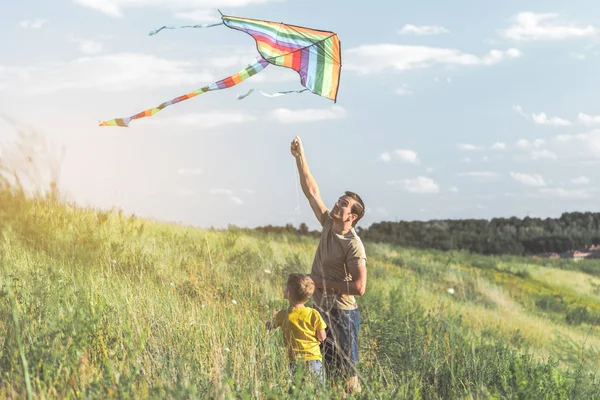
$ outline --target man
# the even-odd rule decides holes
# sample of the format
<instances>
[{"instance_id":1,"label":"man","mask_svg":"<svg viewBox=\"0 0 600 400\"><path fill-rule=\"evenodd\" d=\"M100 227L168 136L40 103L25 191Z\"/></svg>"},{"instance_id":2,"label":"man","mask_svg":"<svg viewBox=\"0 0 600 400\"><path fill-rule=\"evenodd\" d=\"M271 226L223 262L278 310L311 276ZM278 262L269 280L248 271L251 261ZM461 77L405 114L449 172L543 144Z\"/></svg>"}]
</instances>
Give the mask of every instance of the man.
<instances>
[{"instance_id":1,"label":"man","mask_svg":"<svg viewBox=\"0 0 600 400\"><path fill-rule=\"evenodd\" d=\"M327 340L323 343L324 363L328 376L345 378L347 390L361 391L355 367L358 360L358 335L360 320L360 311L354 297L364 295L367 278L365 249L354 228L356 224L364 215L365 210L364 203L358 195L348 191L339 198L332 209L328 210L321 199L318 186L309 169L300 138L296 136L291 144L291 153L296 159L302 189L323 229L312 267L311 276L315 284L315 291L312 298L315 308L321 313L327 324Z\"/></svg>"}]
</instances>

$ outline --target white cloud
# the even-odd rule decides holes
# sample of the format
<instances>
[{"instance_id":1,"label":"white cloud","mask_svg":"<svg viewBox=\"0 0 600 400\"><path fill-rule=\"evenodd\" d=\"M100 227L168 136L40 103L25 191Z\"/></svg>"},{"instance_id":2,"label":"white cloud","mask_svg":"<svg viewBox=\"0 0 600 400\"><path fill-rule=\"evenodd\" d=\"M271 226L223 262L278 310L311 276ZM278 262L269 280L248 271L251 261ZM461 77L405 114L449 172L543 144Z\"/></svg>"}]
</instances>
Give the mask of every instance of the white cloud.
<instances>
[{"instance_id":1,"label":"white cloud","mask_svg":"<svg viewBox=\"0 0 600 400\"><path fill-rule=\"evenodd\" d=\"M419 162L418 158L417 153L411 150L402 149L398 149L394 151L395 156L401 160L406 162L413 163L417 163Z\"/></svg>"},{"instance_id":2,"label":"white cloud","mask_svg":"<svg viewBox=\"0 0 600 400\"><path fill-rule=\"evenodd\" d=\"M398 34L405 35L409 34L420 35L436 35L449 33L449 30L441 26L423 25L419 25L407 24L401 28L398 32Z\"/></svg>"},{"instance_id":3,"label":"white cloud","mask_svg":"<svg viewBox=\"0 0 600 400\"><path fill-rule=\"evenodd\" d=\"M549 118L544 112L540 112L542 113L536 114L532 113L532 118L535 123L540 125L559 126L569 126L573 124L565 119L557 117L553 117ZM513 110L526 119L529 120L529 116L524 112L523 108L519 105L514 105Z\"/></svg>"},{"instance_id":4,"label":"white cloud","mask_svg":"<svg viewBox=\"0 0 600 400\"><path fill-rule=\"evenodd\" d=\"M520 139L516 142L516 146L518 149L527 151L529 158L533 160L547 159L551 159L555 160L559 158L556 153L547 149L543 148L546 144L546 141L543 139L537 139L530 141L526 139Z\"/></svg>"},{"instance_id":5,"label":"white cloud","mask_svg":"<svg viewBox=\"0 0 600 400\"><path fill-rule=\"evenodd\" d=\"M512 109L520 115L527 119L529 119L529 117L523 110L522 106L518 105L514 105Z\"/></svg>"},{"instance_id":6,"label":"white cloud","mask_svg":"<svg viewBox=\"0 0 600 400\"><path fill-rule=\"evenodd\" d=\"M256 54L252 54L248 52L239 52L235 49L230 49L231 54L222 55L213 57L210 59L208 64L213 67L221 69L238 67L242 65L248 64L249 61L256 57Z\"/></svg>"},{"instance_id":7,"label":"white cloud","mask_svg":"<svg viewBox=\"0 0 600 400\"><path fill-rule=\"evenodd\" d=\"M545 13L521 12L512 17L513 25L507 29L499 32L503 37L518 41L560 40L574 38L590 37L598 34L598 29L591 25L583 26L578 26L559 20L560 15L556 13Z\"/></svg>"},{"instance_id":8,"label":"white cloud","mask_svg":"<svg viewBox=\"0 0 600 400\"><path fill-rule=\"evenodd\" d=\"M572 160L580 165L597 165L600 161L600 128L592 131L576 134L565 134L557 135L546 141L539 139L532 141L522 139L517 142L517 147L526 153L532 159L568 159Z\"/></svg>"},{"instance_id":9,"label":"white cloud","mask_svg":"<svg viewBox=\"0 0 600 400\"><path fill-rule=\"evenodd\" d=\"M481 147L475 146L471 144L458 144L457 146L460 150L471 151L476 151L481 149Z\"/></svg>"},{"instance_id":10,"label":"white cloud","mask_svg":"<svg viewBox=\"0 0 600 400\"><path fill-rule=\"evenodd\" d=\"M185 188L178 188L174 190L174 194L177 196L181 197L185 197L194 196L197 192L191 189Z\"/></svg>"},{"instance_id":11,"label":"white cloud","mask_svg":"<svg viewBox=\"0 0 600 400\"><path fill-rule=\"evenodd\" d=\"M413 94L414 93L405 86L407 85L403 85L402 87L396 89L395 93L401 96Z\"/></svg>"},{"instance_id":12,"label":"white cloud","mask_svg":"<svg viewBox=\"0 0 600 400\"><path fill-rule=\"evenodd\" d=\"M209 84L216 79L212 74L200 71L199 66L191 62L176 60L169 60L146 54L138 53L120 53L96 56L82 57L69 62L59 63L36 68L14 68L7 70L21 78L8 81L7 87L15 89L20 93L33 94L42 94L71 89L94 89L104 91L126 91L134 89L179 86L192 86ZM3 79L3 67L0 67L0 87Z\"/></svg>"},{"instance_id":13,"label":"white cloud","mask_svg":"<svg viewBox=\"0 0 600 400\"><path fill-rule=\"evenodd\" d=\"M373 45L365 45L349 49L346 56L345 68L363 74L379 73L389 69L404 71L416 69L429 68L437 64L449 66L486 66L493 65L505 60L520 57L520 51L516 49L510 49L506 51L492 50L484 56L478 56L453 49L431 47L390 44L375 44Z\"/></svg>"},{"instance_id":14,"label":"white cloud","mask_svg":"<svg viewBox=\"0 0 600 400\"><path fill-rule=\"evenodd\" d=\"M582 53L570 53L571 57L576 59L580 61L584 61L586 59L586 55Z\"/></svg>"},{"instance_id":15,"label":"white cloud","mask_svg":"<svg viewBox=\"0 0 600 400\"><path fill-rule=\"evenodd\" d=\"M39 19L21 21L19 24L20 27L24 29L30 29L37 30L41 29L44 25L48 23L48 20L44 19L41 19L37 18Z\"/></svg>"},{"instance_id":16,"label":"white cloud","mask_svg":"<svg viewBox=\"0 0 600 400\"><path fill-rule=\"evenodd\" d=\"M448 84L451 84L452 80L452 78L448 77L446 77L445 80ZM433 81L437 83L441 81L441 78L436 76Z\"/></svg>"},{"instance_id":17,"label":"white cloud","mask_svg":"<svg viewBox=\"0 0 600 400\"><path fill-rule=\"evenodd\" d=\"M103 43L98 41L82 39L74 39L72 40L78 44L78 50L83 53L91 55L101 53L103 50Z\"/></svg>"},{"instance_id":18,"label":"white cloud","mask_svg":"<svg viewBox=\"0 0 600 400\"><path fill-rule=\"evenodd\" d=\"M570 135L558 135L553 140L554 144L560 151L562 155L577 158L591 157L596 158L600 158L600 130L593 130L593 131L585 133Z\"/></svg>"},{"instance_id":19,"label":"white cloud","mask_svg":"<svg viewBox=\"0 0 600 400\"><path fill-rule=\"evenodd\" d=\"M539 190L539 193L544 196L539 196L534 195L529 197L551 197L555 198L578 199L586 199L592 197L589 191L585 189L575 189L553 188L544 188Z\"/></svg>"},{"instance_id":20,"label":"white cloud","mask_svg":"<svg viewBox=\"0 0 600 400\"><path fill-rule=\"evenodd\" d=\"M515 180L520 183L527 186L546 186L546 183L541 175L537 174L529 174L510 172L510 176Z\"/></svg>"},{"instance_id":21,"label":"white cloud","mask_svg":"<svg viewBox=\"0 0 600 400\"><path fill-rule=\"evenodd\" d=\"M536 139L532 141L529 141L525 139L519 139L516 143L517 147L523 149L530 149L535 148L539 149L540 148L546 143L544 139Z\"/></svg>"},{"instance_id":22,"label":"white cloud","mask_svg":"<svg viewBox=\"0 0 600 400\"><path fill-rule=\"evenodd\" d=\"M558 157L555 153L549 150L545 149L538 150L536 149L537 150L532 150L530 153L531 158L534 160L544 159L544 158L556 160Z\"/></svg>"},{"instance_id":23,"label":"white cloud","mask_svg":"<svg viewBox=\"0 0 600 400\"><path fill-rule=\"evenodd\" d=\"M519 139L516 144L517 146L518 147L524 149L528 148L530 145L529 146L529 141L525 139Z\"/></svg>"},{"instance_id":24,"label":"white cloud","mask_svg":"<svg viewBox=\"0 0 600 400\"><path fill-rule=\"evenodd\" d=\"M600 124L600 115L596 116L586 115L588 114L582 113L578 113L578 118L580 122L581 123L585 125L595 125Z\"/></svg>"},{"instance_id":25,"label":"white cloud","mask_svg":"<svg viewBox=\"0 0 600 400\"><path fill-rule=\"evenodd\" d=\"M204 171L200 168L195 168L191 169L187 168L182 168L178 170L178 174L185 175L201 175L203 172Z\"/></svg>"},{"instance_id":26,"label":"white cloud","mask_svg":"<svg viewBox=\"0 0 600 400\"><path fill-rule=\"evenodd\" d=\"M20 67L4 66L0 65L0 90L13 84L16 82L27 80L30 75L36 71L36 68L32 67Z\"/></svg>"},{"instance_id":27,"label":"white cloud","mask_svg":"<svg viewBox=\"0 0 600 400\"><path fill-rule=\"evenodd\" d=\"M346 110L340 106L334 106L330 109L305 109L293 110L285 108L279 108L271 111L270 118L282 123L289 124L311 122L342 119L346 117Z\"/></svg>"},{"instance_id":28,"label":"white cloud","mask_svg":"<svg viewBox=\"0 0 600 400\"><path fill-rule=\"evenodd\" d=\"M211 129L223 126L247 123L256 121L259 119L253 115L230 111L215 111L217 110L205 113L195 113L169 117L165 117L158 119L141 120L140 122L153 125L165 125L169 126L180 125L202 129Z\"/></svg>"},{"instance_id":29,"label":"white cloud","mask_svg":"<svg viewBox=\"0 0 600 400\"><path fill-rule=\"evenodd\" d=\"M391 152L385 152L380 155L379 159L385 162L389 162L394 158L409 163L418 163L419 161L417 153L411 150L405 149L397 149Z\"/></svg>"},{"instance_id":30,"label":"white cloud","mask_svg":"<svg viewBox=\"0 0 600 400\"><path fill-rule=\"evenodd\" d=\"M374 210L370 208L367 208L367 213L369 214L374 213L375 215L384 216L388 215L388 213L386 209L383 207L379 206L374 209Z\"/></svg>"},{"instance_id":31,"label":"white cloud","mask_svg":"<svg viewBox=\"0 0 600 400\"><path fill-rule=\"evenodd\" d=\"M417 193L421 194L432 193L439 193L439 186L433 179L425 177L420 176L414 179L406 179L398 181L391 181L387 183L392 184L401 184L405 190L411 193Z\"/></svg>"},{"instance_id":32,"label":"white cloud","mask_svg":"<svg viewBox=\"0 0 600 400\"><path fill-rule=\"evenodd\" d=\"M240 205L244 204L244 201L238 197L234 196L231 196L230 199L233 202L238 205Z\"/></svg>"},{"instance_id":33,"label":"white cloud","mask_svg":"<svg viewBox=\"0 0 600 400\"><path fill-rule=\"evenodd\" d=\"M537 124L543 125L558 126L568 126L572 125L570 121L557 117L550 118L543 112L539 114L532 114L533 121Z\"/></svg>"},{"instance_id":34,"label":"white cloud","mask_svg":"<svg viewBox=\"0 0 600 400\"><path fill-rule=\"evenodd\" d=\"M123 10L129 8L151 8L149 7L177 10L188 9L204 9L221 7L224 8L230 8L239 7L251 4L263 4L269 0L172 0L168 1L160 0L72 0L76 3L103 13L113 17L124 17Z\"/></svg>"},{"instance_id":35,"label":"white cloud","mask_svg":"<svg viewBox=\"0 0 600 400\"><path fill-rule=\"evenodd\" d=\"M458 176L474 178L475 179L483 179L483 180L495 178L499 176L499 174L495 172L491 171L473 171L469 172L459 173Z\"/></svg>"},{"instance_id":36,"label":"white cloud","mask_svg":"<svg viewBox=\"0 0 600 400\"><path fill-rule=\"evenodd\" d=\"M456 187L454 186L450 188L449 191L454 193L459 192L459 189Z\"/></svg>"},{"instance_id":37,"label":"white cloud","mask_svg":"<svg viewBox=\"0 0 600 400\"><path fill-rule=\"evenodd\" d=\"M213 189L209 189L208 193L212 195L223 196L227 196L231 202L236 203L234 204L240 205L244 204L244 201L240 198L236 196L233 195L233 191L229 189L221 188L211 188Z\"/></svg>"},{"instance_id":38,"label":"white cloud","mask_svg":"<svg viewBox=\"0 0 600 400\"><path fill-rule=\"evenodd\" d=\"M573 178L569 181L573 184L578 185L586 185L590 183L590 179L588 177L584 176L580 176L580 177Z\"/></svg>"},{"instance_id":39,"label":"white cloud","mask_svg":"<svg viewBox=\"0 0 600 400\"><path fill-rule=\"evenodd\" d=\"M379 159L384 162L388 162L391 161L392 158L389 152L385 152L380 155Z\"/></svg>"},{"instance_id":40,"label":"white cloud","mask_svg":"<svg viewBox=\"0 0 600 400\"><path fill-rule=\"evenodd\" d=\"M217 12L213 10L203 9L196 10L185 12L178 12L173 15L177 18L188 20L199 23L210 23L217 22L221 19Z\"/></svg>"},{"instance_id":41,"label":"white cloud","mask_svg":"<svg viewBox=\"0 0 600 400\"><path fill-rule=\"evenodd\" d=\"M492 149L497 150L504 150L506 147L505 143L501 142L497 142L493 144Z\"/></svg>"},{"instance_id":42,"label":"white cloud","mask_svg":"<svg viewBox=\"0 0 600 400\"><path fill-rule=\"evenodd\" d=\"M231 190L222 188L213 188L209 189L209 194L216 195L232 195L233 192Z\"/></svg>"}]
</instances>

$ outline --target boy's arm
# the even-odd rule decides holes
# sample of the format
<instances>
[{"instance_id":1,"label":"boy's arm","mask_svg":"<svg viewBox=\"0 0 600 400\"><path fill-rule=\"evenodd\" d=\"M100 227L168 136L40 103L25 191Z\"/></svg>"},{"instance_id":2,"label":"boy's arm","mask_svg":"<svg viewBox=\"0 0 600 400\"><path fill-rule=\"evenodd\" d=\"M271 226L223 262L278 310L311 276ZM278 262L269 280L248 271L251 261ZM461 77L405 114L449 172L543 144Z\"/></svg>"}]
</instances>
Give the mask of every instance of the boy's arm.
<instances>
[{"instance_id":1,"label":"boy's arm","mask_svg":"<svg viewBox=\"0 0 600 400\"><path fill-rule=\"evenodd\" d=\"M326 338L326 332L324 329L322 330L317 331L317 337L319 341L324 341Z\"/></svg>"},{"instance_id":2,"label":"boy's arm","mask_svg":"<svg viewBox=\"0 0 600 400\"><path fill-rule=\"evenodd\" d=\"M267 321L265 324L267 329L270 330L271 330L275 329L279 327L279 324L277 318L279 311L275 310L274 310L272 315L273 317L274 318L270 321Z\"/></svg>"},{"instance_id":3,"label":"boy's arm","mask_svg":"<svg viewBox=\"0 0 600 400\"><path fill-rule=\"evenodd\" d=\"M326 338L326 332L325 330L327 327L322 317L318 311L314 310L316 321L315 328L316 326L316 335L318 340L323 342Z\"/></svg>"}]
</instances>

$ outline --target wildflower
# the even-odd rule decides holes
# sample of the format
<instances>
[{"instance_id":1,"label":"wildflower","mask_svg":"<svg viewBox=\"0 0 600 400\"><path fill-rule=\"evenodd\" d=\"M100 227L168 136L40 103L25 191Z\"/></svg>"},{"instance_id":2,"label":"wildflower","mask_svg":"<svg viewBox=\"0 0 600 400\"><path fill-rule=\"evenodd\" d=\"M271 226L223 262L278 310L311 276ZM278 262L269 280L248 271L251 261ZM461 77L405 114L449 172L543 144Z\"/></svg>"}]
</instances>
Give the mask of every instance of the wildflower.
<instances>
[{"instance_id":1,"label":"wildflower","mask_svg":"<svg viewBox=\"0 0 600 400\"><path fill-rule=\"evenodd\" d=\"M271 272L271 270L267 269L265 269L264 272L268 274L272 273Z\"/></svg>"},{"instance_id":2,"label":"wildflower","mask_svg":"<svg viewBox=\"0 0 600 400\"><path fill-rule=\"evenodd\" d=\"M237 305L237 302L234 298L232 301L233 304Z\"/></svg>"},{"instance_id":3,"label":"wildflower","mask_svg":"<svg viewBox=\"0 0 600 400\"><path fill-rule=\"evenodd\" d=\"M454 288L448 288L447 291L448 293L453 294L454 294Z\"/></svg>"}]
</instances>

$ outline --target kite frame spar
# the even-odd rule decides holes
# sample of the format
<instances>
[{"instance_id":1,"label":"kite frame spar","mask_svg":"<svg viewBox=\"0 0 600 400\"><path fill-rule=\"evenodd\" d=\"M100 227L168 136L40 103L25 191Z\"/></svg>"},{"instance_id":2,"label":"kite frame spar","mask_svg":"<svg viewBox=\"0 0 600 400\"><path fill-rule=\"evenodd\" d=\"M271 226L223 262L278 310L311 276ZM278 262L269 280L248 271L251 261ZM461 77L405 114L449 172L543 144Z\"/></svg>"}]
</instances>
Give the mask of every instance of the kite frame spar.
<instances>
[{"instance_id":1,"label":"kite frame spar","mask_svg":"<svg viewBox=\"0 0 600 400\"><path fill-rule=\"evenodd\" d=\"M118 118L108 121L100 122L100 126L115 126L128 127L131 120L154 115L166 107L210 91L232 87L258 73L270 64L295 70L300 76L300 82L305 89L294 91L278 92L274 94L268 94L258 90L267 97L276 97L292 93L301 93L308 90L322 97L328 98L336 104L341 76L341 42L338 35L334 32L263 20L226 16L219 11L222 21L218 23L202 25L172 26L164 26L149 33L153 36L164 29L193 28L205 28L224 25L231 29L245 32L254 39L257 50L260 55L256 60L238 73L184 95L163 103L156 107L141 112L130 117ZM299 45L290 37L288 41L278 39L283 28L287 28L293 31L297 40L300 36L311 44ZM332 79L337 79L336 85L328 84L329 91L323 91L324 80L327 76L324 63L327 59L332 60L330 74ZM227 25L233 21L254 24L260 29L253 34L241 26ZM325 46L319 46L330 38L332 49L330 53L325 54ZM314 42L309 36L312 32L316 35L329 34ZM308 82L313 78L317 79L316 83L321 79L320 94L316 90L315 82ZM269 55L262 51L258 41L263 42L264 49L271 49L273 54ZM270 32L264 33L259 30L273 30L273 26L278 26L275 38ZM239 95L237 99L243 99L257 89L251 89L244 95ZM316 47L324 54L310 53ZM318 62L318 57L322 57L322 62ZM281 49L294 50L285 52Z\"/></svg>"}]
</instances>

